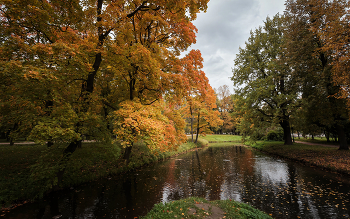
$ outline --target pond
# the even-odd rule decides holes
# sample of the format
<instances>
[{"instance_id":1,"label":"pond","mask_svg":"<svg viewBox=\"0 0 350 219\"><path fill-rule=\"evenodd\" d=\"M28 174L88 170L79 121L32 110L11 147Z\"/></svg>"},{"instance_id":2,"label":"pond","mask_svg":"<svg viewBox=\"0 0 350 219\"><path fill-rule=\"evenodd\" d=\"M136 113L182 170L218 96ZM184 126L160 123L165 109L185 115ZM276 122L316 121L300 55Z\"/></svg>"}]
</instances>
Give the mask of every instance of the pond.
<instances>
[{"instance_id":1,"label":"pond","mask_svg":"<svg viewBox=\"0 0 350 219\"><path fill-rule=\"evenodd\" d=\"M76 187L60 192L57 197L28 204L18 207L6 214L4 218L52 218L61 214L61 218L137 218L141 215L145 215L152 208L155 203L166 202L192 196L204 197L208 200L229 199L247 203L269 214L275 218L350 218L350 177L329 173L323 170L306 166L263 154L241 146L228 146L224 147L211 147L201 150L192 152L122 175L101 180Z\"/></svg>"}]
</instances>

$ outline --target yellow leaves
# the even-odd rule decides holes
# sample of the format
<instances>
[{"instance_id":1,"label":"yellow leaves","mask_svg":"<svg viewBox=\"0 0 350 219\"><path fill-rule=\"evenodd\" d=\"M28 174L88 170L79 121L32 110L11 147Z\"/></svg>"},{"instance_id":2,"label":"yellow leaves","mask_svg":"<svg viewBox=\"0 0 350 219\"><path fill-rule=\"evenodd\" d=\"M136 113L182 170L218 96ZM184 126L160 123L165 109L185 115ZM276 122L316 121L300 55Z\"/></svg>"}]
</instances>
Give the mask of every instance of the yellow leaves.
<instances>
[{"instance_id":1,"label":"yellow leaves","mask_svg":"<svg viewBox=\"0 0 350 219\"><path fill-rule=\"evenodd\" d=\"M115 125L114 132L122 142L124 146L130 145L138 140L143 140L151 150L157 148L163 151L168 150L174 147L177 142L175 135L177 134L175 129L167 117L162 114L162 107L160 104L156 103L152 105L143 105L137 101L126 101L121 104L121 108L114 112L113 120L115 120L114 125Z\"/></svg>"}]
</instances>

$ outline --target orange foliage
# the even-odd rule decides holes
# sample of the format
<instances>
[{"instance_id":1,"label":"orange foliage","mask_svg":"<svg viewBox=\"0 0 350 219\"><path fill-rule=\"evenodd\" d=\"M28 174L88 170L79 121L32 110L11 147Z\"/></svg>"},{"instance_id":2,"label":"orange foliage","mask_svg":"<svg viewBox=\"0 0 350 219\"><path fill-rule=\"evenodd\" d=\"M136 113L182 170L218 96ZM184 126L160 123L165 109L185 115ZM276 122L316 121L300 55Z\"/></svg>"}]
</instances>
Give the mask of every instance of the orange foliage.
<instances>
[{"instance_id":1,"label":"orange foliage","mask_svg":"<svg viewBox=\"0 0 350 219\"><path fill-rule=\"evenodd\" d=\"M15 97L13 109L25 103L31 103L31 108L40 110L16 110L15 114L7 113L0 121L24 120L19 115L28 118L33 118L33 126L38 126L32 136L34 140L42 141L62 138L68 130L75 133L68 133L65 142L82 140L83 136L89 136L98 140L108 139L109 131L109 114L115 119L115 132L125 146L141 139L148 143L151 148L171 149L184 141L183 118L175 109L190 93L193 88L202 89L207 81L204 72L200 71L203 60L199 51L193 50L183 58L179 58L180 54L196 41L196 28L192 23L199 11L206 11L208 0L159 0L105 1L101 0L89 1L72 0L68 1L4 0L0 14L1 30L4 41L0 46L1 60L0 79L6 86L0 90L0 102L8 102L10 95ZM69 115L64 121L63 113L69 110ZM5 112L8 108L3 107L0 112ZM170 105L165 108L163 101ZM45 132L41 137L39 132ZM56 130L50 132L44 130Z\"/></svg>"},{"instance_id":2,"label":"orange foliage","mask_svg":"<svg viewBox=\"0 0 350 219\"><path fill-rule=\"evenodd\" d=\"M114 125L114 133L118 136L117 140L121 140L123 146L125 147L132 146L133 142L142 141L152 150L159 149L162 151L175 150L179 144L183 143L185 137L181 131L182 130L176 130L175 126L176 122L162 113L165 109L165 104L156 103L151 105L143 105L138 101L126 101L120 104L121 108L114 112L113 119L115 120Z\"/></svg>"},{"instance_id":3,"label":"orange foliage","mask_svg":"<svg viewBox=\"0 0 350 219\"><path fill-rule=\"evenodd\" d=\"M349 73L350 69L350 56L349 51L350 21L349 9L350 7L350 2L345 0L330 1L326 0L318 1L314 0L309 3L311 5L317 5L317 7L312 7L314 15L323 18L324 25L315 25L310 29L322 39L323 44L321 50L327 54L330 54L332 58L332 77L334 84L341 87L337 97L347 100L348 107L350 110L350 77Z\"/></svg>"}]
</instances>

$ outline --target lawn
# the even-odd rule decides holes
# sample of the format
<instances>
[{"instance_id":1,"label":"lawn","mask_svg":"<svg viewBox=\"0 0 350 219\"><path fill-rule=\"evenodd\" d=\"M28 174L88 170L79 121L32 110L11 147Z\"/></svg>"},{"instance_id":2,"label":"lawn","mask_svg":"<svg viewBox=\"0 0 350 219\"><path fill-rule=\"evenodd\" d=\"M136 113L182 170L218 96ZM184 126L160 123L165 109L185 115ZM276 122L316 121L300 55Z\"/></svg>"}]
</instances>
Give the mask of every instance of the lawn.
<instances>
[{"instance_id":1,"label":"lawn","mask_svg":"<svg viewBox=\"0 0 350 219\"><path fill-rule=\"evenodd\" d=\"M224 141L229 142L227 141L233 142L237 142L241 143L242 136L234 135L208 135L201 137L201 138L205 139L210 142L226 142Z\"/></svg>"}]
</instances>

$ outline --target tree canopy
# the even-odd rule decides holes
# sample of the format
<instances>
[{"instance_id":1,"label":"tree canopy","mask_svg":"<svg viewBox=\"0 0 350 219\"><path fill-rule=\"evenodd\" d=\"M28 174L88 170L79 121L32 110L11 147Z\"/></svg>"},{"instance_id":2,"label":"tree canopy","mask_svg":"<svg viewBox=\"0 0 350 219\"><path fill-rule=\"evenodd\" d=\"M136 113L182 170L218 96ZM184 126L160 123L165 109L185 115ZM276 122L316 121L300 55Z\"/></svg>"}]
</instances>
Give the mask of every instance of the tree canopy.
<instances>
[{"instance_id":1,"label":"tree canopy","mask_svg":"<svg viewBox=\"0 0 350 219\"><path fill-rule=\"evenodd\" d=\"M196 40L197 29L192 23L199 11L206 11L208 0L193 1L181 0L160 1L146 0L118 1L100 0L57 0L49 1L27 0L3 0L0 5L1 28L0 35L1 68L0 73L0 95L1 127L14 138L19 135L38 142L52 144L60 142L66 144L62 158L59 162L65 162L85 138L101 141L111 141L116 134L126 148L125 159L129 157L132 144L138 140L143 140L152 149L157 147L163 150L174 148L185 140L182 119L175 109L190 95L189 91L202 86L201 92L211 88L208 83L202 84L197 82L207 81L204 73L201 69L203 60L199 51L193 50L180 59L180 54L186 51ZM58 185L65 167L58 174Z\"/></svg>"},{"instance_id":2,"label":"tree canopy","mask_svg":"<svg viewBox=\"0 0 350 219\"><path fill-rule=\"evenodd\" d=\"M293 72L287 64L283 61L284 57L284 53L282 46L284 42L283 31L283 21L281 16L278 14L272 19L268 17L264 23L264 26L259 28L254 31L251 31L251 35L246 44L245 48L240 48L239 53L235 60L235 66L233 70L233 76L231 79L236 87L235 92L235 103L242 115L247 113L251 120L248 124L251 134L255 126L258 127L261 122L279 123L284 130L285 144L292 144L289 121L291 113L297 102L298 88Z\"/></svg>"},{"instance_id":3,"label":"tree canopy","mask_svg":"<svg viewBox=\"0 0 350 219\"><path fill-rule=\"evenodd\" d=\"M349 101L347 64L347 32L349 28L348 16L349 2L340 0L334 1L328 1L286 0L286 10L283 16L277 15L272 19L268 17L263 26L253 31L244 48L240 48L239 53L236 57L232 80L235 86L234 103L234 115L241 132L254 136L259 138L278 123L283 128L285 144L291 144L290 128L294 126L297 130L307 134L325 133L327 137L331 133L339 139L340 149L349 150L346 142L350 140L349 129L349 111L345 103Z\"/></svg>"}]
</instances>

